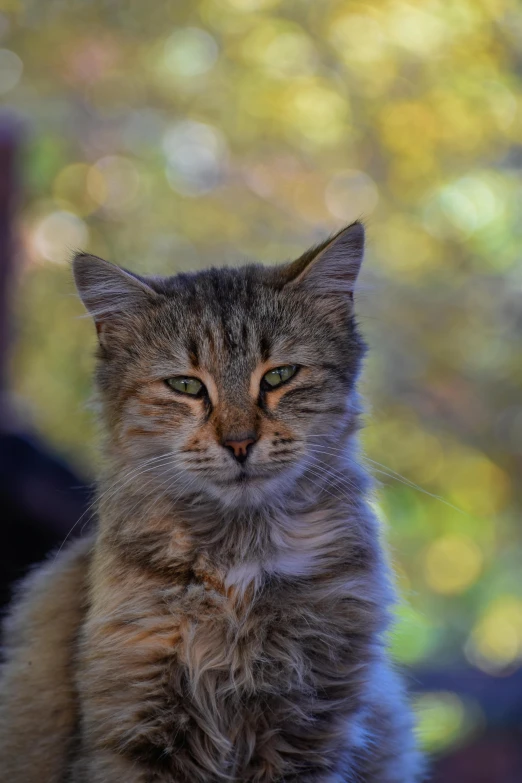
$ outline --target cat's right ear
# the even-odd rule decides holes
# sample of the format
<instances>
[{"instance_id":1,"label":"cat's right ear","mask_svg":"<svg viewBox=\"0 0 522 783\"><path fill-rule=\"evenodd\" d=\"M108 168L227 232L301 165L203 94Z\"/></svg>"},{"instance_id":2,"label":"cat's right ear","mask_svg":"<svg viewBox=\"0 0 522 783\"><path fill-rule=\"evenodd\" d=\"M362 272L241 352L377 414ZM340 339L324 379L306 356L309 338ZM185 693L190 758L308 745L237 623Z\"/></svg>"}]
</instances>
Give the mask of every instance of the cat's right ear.
<instances>
[{"instance_id":1,"label":"cat's right ear","mask_svg":"<svg viewBox=\"0 0 522 783\"><path fill-rule=\"evenodd\" d=\"M99 257L77 252L72 261L74 279L80 297L87 310L94 320L101 344L106 328L123 316L132 315L160 298L159 294L150 287L144 279Z\"/></svg>"},{"instance_id":2,"label":"cat's right ear","mask_svg":"<svg viewBox=\"0 0 522 783\"><path fill-rule=\"evenodd\" d=\"M292 263L281 269L285 284L295 287L304 287L316 295L340 300L344 299L353 300L354 290L363 259L365 238L364 226L360 221L356 221L340 231L336 235L310 250Z\"/></svg>"}]
</instances>

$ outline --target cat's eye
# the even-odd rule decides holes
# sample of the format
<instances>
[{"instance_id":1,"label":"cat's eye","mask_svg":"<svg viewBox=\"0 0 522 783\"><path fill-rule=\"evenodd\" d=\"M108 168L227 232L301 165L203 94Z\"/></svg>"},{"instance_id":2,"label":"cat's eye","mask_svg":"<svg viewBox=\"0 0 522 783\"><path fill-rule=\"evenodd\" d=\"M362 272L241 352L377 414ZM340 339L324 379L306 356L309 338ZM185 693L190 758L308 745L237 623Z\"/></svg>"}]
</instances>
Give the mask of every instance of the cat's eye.
<instances>
[{"instance_id":1,"label":"cat's eye","mask_svg":"<svg viewBox=\"0 0 522 783\"><path fill-rule=\"evenodd\" d=\"M178 376L166 379L166 382L169 387L178 392L192 396L199 396L204 393L205 388L202 382L195 378L189 377Z\"/></svg>"},{"instance_id":2,"label":"cat's eye","mask_svg":"<svg viewBox=\"0 0 522 783\"><path fill-rule=\"evenodd\" d=\"M265 389L273 389L283 384L295 375L297 371L297 365L287 365L275 368L264 374L262 381Z\"/></svg>"}]
</instances>

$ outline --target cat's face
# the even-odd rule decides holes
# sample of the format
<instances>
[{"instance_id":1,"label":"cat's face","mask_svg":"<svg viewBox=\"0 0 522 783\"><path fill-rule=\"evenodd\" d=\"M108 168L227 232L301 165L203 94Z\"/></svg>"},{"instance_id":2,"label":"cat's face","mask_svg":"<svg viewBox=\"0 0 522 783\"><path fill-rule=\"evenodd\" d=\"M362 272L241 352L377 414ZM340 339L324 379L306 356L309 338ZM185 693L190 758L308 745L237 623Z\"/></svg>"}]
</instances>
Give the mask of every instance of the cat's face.
<instances>
[{"instance_id":1,"label":"cat's face","mask_svg":"<svg viewBox=\"0 0 522 783\"><path fill-rule=\"evenodd\" d=\"M98 377L112 452L131 472L132 481L142 482L144 491L161 491L173 496L203 492L227 506L254 506L283 497L282 490L310 465L316 452L345 426L350 413L350 400L363 348L353 320L351 293L362 255L363 228L356 223L327 245L281 268L248 267L207 271L162 279L137 278L105 262L85 255L75 258L75 275L82 298L96 320L100 341Z\"/></svg>"}]
</instances>

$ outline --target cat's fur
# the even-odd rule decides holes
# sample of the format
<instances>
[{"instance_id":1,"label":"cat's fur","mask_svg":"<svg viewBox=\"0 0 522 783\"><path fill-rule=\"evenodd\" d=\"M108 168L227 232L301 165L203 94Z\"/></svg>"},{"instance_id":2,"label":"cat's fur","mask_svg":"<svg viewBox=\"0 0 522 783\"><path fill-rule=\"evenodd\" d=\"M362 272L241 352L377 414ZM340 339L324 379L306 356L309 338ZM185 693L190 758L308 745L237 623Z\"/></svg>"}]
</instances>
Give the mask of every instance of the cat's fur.
<instances>
[{"instance_id":1,"label":"cat's fur","mask_svg":"<svg viewBox=\"0 0 522 783\"><path fill-rule=\"evenodd\" d=\"M1 682L0 735L0 780L15 783L347 783L411 783L420 779L410 720L399 683L387 659L385 637L393 595L379 540L379 528L368 502L369 480L355 458L359 409L355 385L364 349L353 315L353 289L363 254L363 228L358 222L291 264L280 267L245 266L161 279L139 277L93 257L78 255L73 266L80 295L96 323L99 336L97 383L104 429L106 465L99 487L99 523L94 537L68 547L24 583L7 624L7 657ZM208 398L194 399L168 388L163 379L179 375L199 377L208 388ZM276 390L260 391L260 381L267 369L289 364L302 366L292 380ZM248 436L257 439L245 464L239 465L223 442Z\"/></svg>"}]
</instances>

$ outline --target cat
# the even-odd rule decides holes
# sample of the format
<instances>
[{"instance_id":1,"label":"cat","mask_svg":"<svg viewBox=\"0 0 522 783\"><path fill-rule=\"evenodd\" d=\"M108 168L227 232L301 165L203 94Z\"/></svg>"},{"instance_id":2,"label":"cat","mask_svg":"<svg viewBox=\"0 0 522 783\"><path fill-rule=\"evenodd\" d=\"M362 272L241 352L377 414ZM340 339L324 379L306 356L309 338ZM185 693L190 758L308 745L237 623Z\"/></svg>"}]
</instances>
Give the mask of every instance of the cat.
<instances>
[{"instance_id":1,"label":"cat","mask_svg":"<svg viewBox=\"0 0 522 783\"><path fill-rule=\"evenodd\" d=\"M21 783L330 783L416 783L423 776L410 713L400 680L387 656L386 639L395 594L371 505L371 482L358 461L357 440L361 410L356 385L365 349L354 315L354 288L364 253L364 228L358 221L293 262L277 267L250 265L161 278L139 276L93 256L77 254L72 265L78 292L95 324L98 337L96 383L105 442L94 535L67 546L23 582L5 627L6 645L0 692L0 780Z\"/></svg>"}]
</instances>

